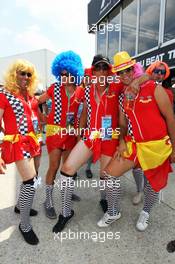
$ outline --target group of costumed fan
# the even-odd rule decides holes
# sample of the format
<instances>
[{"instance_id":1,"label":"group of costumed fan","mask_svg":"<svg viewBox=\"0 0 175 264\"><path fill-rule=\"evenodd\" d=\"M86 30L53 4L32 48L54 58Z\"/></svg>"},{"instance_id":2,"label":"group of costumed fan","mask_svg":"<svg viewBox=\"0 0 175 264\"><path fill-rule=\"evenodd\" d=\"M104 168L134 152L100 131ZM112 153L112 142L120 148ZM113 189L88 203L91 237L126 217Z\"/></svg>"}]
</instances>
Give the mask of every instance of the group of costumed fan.
<instances>
[{"instance_id":1,"label":"group of costumed fan","mask_svg":"<svg viewBox=\"0 0 175 264\"><path fill-rule=\"evenodd\" d=\"M0 91L0 117L3 121L2 128L4 136L1 146L1 152L0 169L1 173L5 173L6 164L15 163L22 180L18 201L13 212L20 214L20 220L19 229L25 241L30 244L36 245L39 241L30 222L30 216L37 216L37 211L32 208L35 191L41 180L38 176L38 171L40 162L42 141L41 136L41 121L46 123L46 143L49 161L48 169L45 178L46 183L45 187L46 197L44 204L45 213L47 217L53 219L57 218L53 198L54 183L58 169L60 168L61 206L61 212L52 231L56 233L61 232L67 223L74 215L72 208L72 199L77 197L74 193L74 182L77 171L92 157L94 163L99 160L100 170L100 175L99 179L102 183L100 204L104 213L101 219L97 223L99 227L107 227L121 217L121 210L120 206L121 194L120 177L131 168L137 185L141 182L144 198L143 208L139 215L136 226L139 231L143 231L148 227L150 212L158 197L159 191L167 185L168 174L171 170L170 162L175 162L175 125L171 99L172 95L153 79L151 70L144 73L141 65L131 58L126 51L116 53L114 57L114 65L112 65L107 57L100 55L94 56L91 67L84 72L80 56L72 51L67 51L57 55L53 61L51 69L56 81L41 96L35 96L38 78L35 66L26 60L17 60L10 66L6 73L3 86ZM50 113L46 116L40 112L39 105L44 103L50 99L52 104ZM167 77L170 73L167 64L164 71L157 64L154 69L159 70ZM110 127L110 134L106 132Z\"/></svg>"}]
</instances>

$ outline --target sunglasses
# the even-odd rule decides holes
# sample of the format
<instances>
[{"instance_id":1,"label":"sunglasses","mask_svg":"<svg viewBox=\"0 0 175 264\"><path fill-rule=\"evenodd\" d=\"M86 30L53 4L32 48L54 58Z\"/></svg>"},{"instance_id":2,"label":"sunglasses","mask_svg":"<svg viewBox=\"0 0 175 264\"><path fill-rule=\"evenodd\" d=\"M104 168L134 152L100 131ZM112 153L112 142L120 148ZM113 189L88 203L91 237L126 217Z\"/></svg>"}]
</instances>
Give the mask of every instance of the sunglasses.
<instances>
[{"instance_id":1,"label":"sunglasses","mask_svg":"<svg viewBox=\"0 0 175 264\"><path fill-rule=\"evenodd\" d=\"M160 69L156 68L152 71L156 74L166 75L164 74L166 74L166 70L164 69Z\"/></svg>"},{"instance_id":2,"label":"sunglasses","mask_svg":"<svg viewBox=\"0 0 175 264\"><path fill-rule=\"evenodd\" d=\"M26 76L26 74L28 78L32 77L32 74L29 72L21 71L20 74L22 76Z\"/></svg>"},{"instance_id":3,"label":"sunglasses","mask_svg":"<svg viewBox=\"0 0 175 264\"><path fill-rule=\"evenodd\" d=\"M64 76L69 77L69 73L61 73L61 76Z\"/></svg>"},{"instance_id":4,"label":"sunglasses","mask_svg":"<svg viewBox=\"0 0 175 264\"><path fill-rule=\"evenodd\" d=\"M109 66L106 64L98 64L94 66L94 69L97 71L103 70L104 71L109 70Z\"/></svg>"},{"instance_id":5,"label":"sunglasses","mask_svg":"<svg viewBox=\"0 0 175 264\"><path fill-rule=\"evenodd\" d=\"M124 70L119 71L118 74L118 75L122 75L126 73L130 73L133 68L131 67L129 68L128 68Z\"/></svg>"}]
</instances>

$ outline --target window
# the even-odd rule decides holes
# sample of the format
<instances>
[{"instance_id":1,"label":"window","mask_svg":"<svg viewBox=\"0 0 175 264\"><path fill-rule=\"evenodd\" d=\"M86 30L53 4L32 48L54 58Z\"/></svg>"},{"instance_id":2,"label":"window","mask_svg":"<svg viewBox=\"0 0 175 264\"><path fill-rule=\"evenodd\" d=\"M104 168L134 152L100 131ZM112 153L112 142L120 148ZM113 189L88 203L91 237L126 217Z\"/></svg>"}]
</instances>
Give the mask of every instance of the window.
<instances>
[{"instance_id":1,"label":"window","mask_svg":"<svg viewBox=\"0 0 175 264\"><path fill-rule=\"evenodd\" d=\"M115 53L119 51L119 40L120 22L120 10L121 9L117 8L110 14L108 22L108 56L111 62L113 63L113 57L115 54Z\"/></svg>"},{"instance_id":2,"label":"window","mask_svg":"<svg viewBox=\"0 0 175 264\"><path fill-rule=\"evenodd\" d=\"M107 29L107 23L106 21L102 21L98 26L97 35L97 54L101 54L105 56L106 56L106 45Z\"/></svg>"},{"instance_id":3,"label":"window","mask_svg":"<svg viewBox=\"0 0 175 264\"><path fill-rule=\"evenodd\" d=\"M139 53L143 52L157 46L158 45L159 27L160 7L160 0L141 0L140 17L139 39Z\"/></svg>"},{"instance_id":4,"label":"window","mask_svg":"<svg viewBox=\"0 0 175 264\"><path fill-rule=\"evenodd\" d=\"M166 2L165 19L164 37L164 41L168 41L174 39L175 37L175 16L174 18L175 14L175 1L173 0L167 0Z\"/></svg>"},{"instance_id":5,"label":"window","mask_svg":"<svg viewBox=\"0 0 175 264\"><path fill-rule=\"evenodd\" d=\"M129 0L128 1L124 1L123 6L123 13L122 32L122 50L124 50L128 52L131 56L134 56L135 54L136 42L136 31L137 13L137 1Z\"/></svg>"}]
</instances>

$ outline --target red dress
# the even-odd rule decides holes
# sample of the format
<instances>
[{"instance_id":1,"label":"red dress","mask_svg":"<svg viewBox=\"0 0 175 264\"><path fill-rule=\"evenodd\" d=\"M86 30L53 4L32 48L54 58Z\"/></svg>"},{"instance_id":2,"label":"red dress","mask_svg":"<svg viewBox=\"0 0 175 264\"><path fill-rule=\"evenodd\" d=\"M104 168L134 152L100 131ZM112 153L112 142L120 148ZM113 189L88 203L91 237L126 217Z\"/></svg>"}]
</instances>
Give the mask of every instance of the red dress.
<instances>
[{"instance_id":1,"label":"red dress","mask_svg":"<svg viewBox=\"0 0 175 264\"><path fill-rule=\"evenodd\" d=\"M39 107L38 100L34 97L36 96L30 97L32 96L27 96L27 102L29 106L31 109L32 115L31 117L34 129L35 134L38 139L38 140L40 144L40 151L38 155L40 156L42 152L42 131L41 133L42 129L40 119ZM22 100L24 100L24 98L22 97L19 98Z\"/></svg>"},{"instance_id":2,"label":"red dress","mask_svg":"<svg viewBox=\"0 0 175 264\"><path fill-rule=\"evenodd\" d=\"M110 127L113 131L118 128L118 119L119 105L118 98L123 88L122 84L111 83L101 96L99 104L96 103L95 96L96 91L94 83L90 85L85 88L85 98L87 106L87 128L84 135L84 142L87 147L92 150L93 154L93 161L96 162L100 158L101 154L106 155L112 157L114 154L118 145L118 139L115 137L108 138L107 140L103 137L95 136L98 135L97 131L103 129L105 117L110 125Z\"/></svg>"},{"instance_id":3,"label":"red dress","mask_svg":"<svg viewBox=\"0 0 175 264\"><path fill-rule=\"evenodd\" d=\"M140 91L136 97L133 103L132 107L128 105L128 100L125 92L123 95L123 100L121 106L129 122L129 134L131 135L126 137L126 141L128 145L128 147L131 146L130 156L126 157L127 158L134 161L135 163L139 163L143 170L145 175L149 181L153 189L158 192L158 191L166 186L168 177L168 173L172 171L171 170L169 159L172 149L170 141L168 135L167 126L165 120L161 114L154 96L154 93L156 85L154 81L149 81L142 85Z\"/></svg>"},{"instance_id":4,"label":"red dress","mask_svg":"<svg viewBox=\"0 0 175 264\"><path fill-rule=\"evenodd\" d=\"M5 90L1 89L0 92L0 108L4 110L3 118L4 124L5 135L2 145L1 143L2 154L2 158L6 163L10 163L27 158L30 158L39 155L40 150L40 146L34 133L33 123L31 118L32 114L31 109L27 102L20 97L12 94Z\"/></svg>"},{"instance_id":5,"label":"red dress","mask_svg":"<svg viewBox=\"0 0 175 264\"><path fill-rule=\"evenodd\" d=\"M71 127L76 128L77 120L77 114L79 105L81 100L80 98L79 91L77 95L77 89L69 99L69 95L66 94L66 91L64 86L60 86L56 83L51 85L51 86L47 91L47 93L52 100L52 108L50 113L47 119L46 134L46 143L48 151L48 153L55 149L70 150L74 147L77 141L77 138L75 134L71 133L69 127L68 129L68 133L63 132L62 134L61 130L67 127L68 127L68 123L70 123Z\"/></svg>"}]
</instances>

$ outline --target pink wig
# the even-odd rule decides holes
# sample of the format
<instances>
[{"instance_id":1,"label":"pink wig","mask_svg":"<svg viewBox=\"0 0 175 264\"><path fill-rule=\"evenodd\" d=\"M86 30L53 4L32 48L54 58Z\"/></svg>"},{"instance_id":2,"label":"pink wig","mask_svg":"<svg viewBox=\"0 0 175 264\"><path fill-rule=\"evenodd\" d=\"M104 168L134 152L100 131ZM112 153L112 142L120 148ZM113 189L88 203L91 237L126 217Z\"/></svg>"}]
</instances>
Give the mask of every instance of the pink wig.
<instances>
[{"instance_id":1,"label":"pink wig","mask_svg":"<svg viewBox=\"0 0 175 264\"><path fill-rule=\"evenodd\" d=\"M137 62L138 63L134 64L133 68L134 66L134 79L139 77L143 75L144 74L144 70L141 64Z\"/></svg>"}]
</instances>

